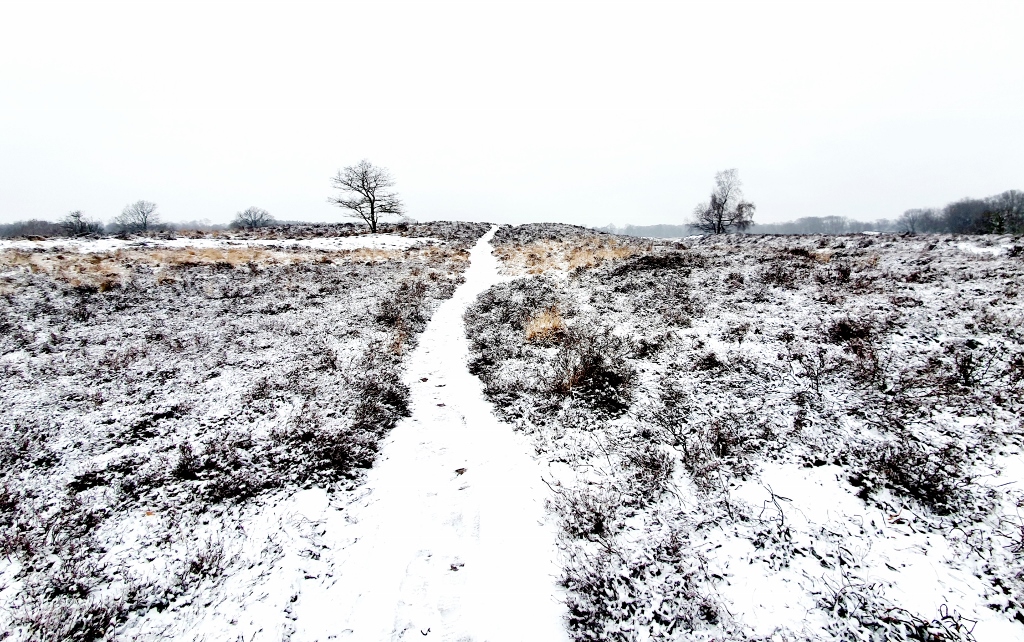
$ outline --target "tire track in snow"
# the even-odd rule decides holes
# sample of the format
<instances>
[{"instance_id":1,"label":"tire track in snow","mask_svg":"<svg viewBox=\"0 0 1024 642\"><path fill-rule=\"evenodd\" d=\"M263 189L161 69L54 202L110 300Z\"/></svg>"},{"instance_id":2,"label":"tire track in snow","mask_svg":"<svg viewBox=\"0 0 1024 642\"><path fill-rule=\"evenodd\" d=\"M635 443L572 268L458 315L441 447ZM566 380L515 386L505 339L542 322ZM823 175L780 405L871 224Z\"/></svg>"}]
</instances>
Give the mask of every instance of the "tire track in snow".
<instances>
[{"instance_id":1,"label":"tire track in snow","mask_svg":"<svg viewBox=\"0 0 1024 642\"><path fill-rule=\"evenodd\" d=\"M461 315L482 291L501 280L489 242L497 227L480 239L472 251L465 283L435 312L410 359L405 377L411 389L412 416L401 421L389 436L373 469L369 471L361 499L342 512L330 511L325 520L324 546L333 550L333 576L305 582L293 611L295 622L294 640L341 640L568 641L563 616L565 609L557 579L556 529L543 508L548 491L541 481L541 466L532 458L528 441L494 416L478 379L467 372L468 346Z\"/></svg>"}]
</instances>

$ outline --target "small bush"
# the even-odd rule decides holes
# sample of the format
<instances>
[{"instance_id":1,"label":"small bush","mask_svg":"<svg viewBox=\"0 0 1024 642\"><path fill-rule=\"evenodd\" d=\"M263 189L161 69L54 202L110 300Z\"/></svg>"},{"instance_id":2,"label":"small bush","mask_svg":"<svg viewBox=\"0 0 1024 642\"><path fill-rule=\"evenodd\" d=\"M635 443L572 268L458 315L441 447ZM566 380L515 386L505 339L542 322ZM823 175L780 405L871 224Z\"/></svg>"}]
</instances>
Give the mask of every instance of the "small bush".
<instances>
[{"instance_id":1,"label":"small bush","mask_svg":"<svg viewBox=\"0 0 1024 642\"><path fill-rule=\"evenodd\" d=\"M603 550L595 554L578 553L566 564L562 583L568 590L568 624L571 635L578 641L685 639L685 633L718 625L728 614L714 599L700 590L699 578L701 574L697 557L678 543L657 542L638 551L624 554Z\"/></svg>"},{"instance_id":2,"label":"small bush","mask_svg":"<svg viewBox=\"0 0 1024 642\"><path fill-rule=\"evenodd\" d=\"M190 590L207 579L214 579L222 575L228 562L223 541L216 537L211 537L204 541L190 554L183 567L178 579L180 584L186 591Z\"/></svg>"},{"instance_id":3,"label":"small bush","mask_svg":"<svg viewBox=\"0 0 1024 642\"><path fill-rule=\"evenodd\" d=\"M825 333L828 341L835 344L861 342L869 340L873 337L875 331L872 322L853 320L848 317L834 321L827 329Z\"/></svg>"},{"instance_id":4,"label":"small bush","mask_svg":"<svg viewBox=\"0 0 1024 642\"><path fill-rule=\"evenodd\" d=\"M190 480L197 479L198 474L202 467L202 461L200 457L195 454L191 445L187 441L178 445L178 460L173 472L174 476L180 479Z\"/></svg>"},{"instance_id":5,"label":"small bush","mask_svg":"<svg viewBox=\"0 0 1024 642\"><path fill-rule=\"evenodd\" d=\"M31 639L41 642L92 642L106 639L114 625L125 616L124 605L120 600L108 597L95 597L85 600L69 598L43 601L31 601L24 605L15 615L15 622L26 629Z\"/></svg>"},{"instance_id":6,"label":"small bush","mask_svg":"<svg viewBox=\"0 0 1024 642\"><path fill-rule=\"evenodd\" d=\"M693 252L673 251L662 254L645 254L618 267L611 272L611 276L621 276L629 273L656 270L675 270L691 268L702 268L707 266L707 260L703 255Z\"/></svg>"},{"instance_id":7,"label":"small bush","mask_svg":"<svg viewBox=\"0 0 1024 642\"><path fill-rule=\"evenodd\" d=\"M671 481L675 466L675 459L656 444L651 442L649 437L641 436L640 440L632 447L628 449L624 456L626 472L631 482L633 496L638 504L643 505L651 503L659 499L666 489Z\"/></svg>"},{"instance_id":8,"label":"small bush","mask_svg":"<svg viewBox=\"0 0 1024 642\"><path fill-rule=\"evenodd\" d=\"M897 494L914 499L940 515L947 515L957 511L968 499L972 480L965 455L960 447L952 443L940 448L935 448L904 436L897 440L860 447L855 453L860 463L859 470L850 476L850 483L860 488L859 495L866 500L881 486L887 487Z\"/></svg>"},{"instance_id":9,"label":"small bush","mask_svg":"<svg viewBox=\"0 0 1024 642\"><path fill-rule=\"evenodd\" d=\"M880 585L854 581L845 581L843 585L831 588L819 602L819 606L828 612L833 621L826 629L839 640L906 640L924 642L974 642L973 623L955 612L950 613L945 606L941 607L938 617L930 620L923 618L893 604L883 597Z\"/></svg>"},{"instance_id":10,"label":"small bush","mask_svg":"<svg viewBox=\"0 0 1024 642\"><path fill-rule=\"evenodd\" d=\"M625 340L614 335L609 328L600 329L594 326L581 325L566 330L559 343L553 364L553 376L549 386L552 392L564 396L577 395L592 407L617 412L624 410L628 405L631 386L635 373L626 360L629 349Z\"/></svg>"},{"instance_id":11,"label":"small bush","mask_svg":"<svg viewBox=\"0 0 1024 642\"><path fill-rule=\"evenodd\" d=\"M551 507L560 519L563 531L572 537L582 539L600 539L609 537L613 532L617 515L622 503L621 497L616 493L603 489L567 489L555 486Z\"/></svg>"},{"instance_id":12,"label":"small bush","mask_svg":"<svg viewBox=\"0 0 1024 642\"><path fill-rule=\"evenodd\" d=\"M762 269L759 275L760 281L765 284L790 289L795 288L797 277L796 272L786 264L780 261L775 261Z\"/></svg>"}]
</instances>

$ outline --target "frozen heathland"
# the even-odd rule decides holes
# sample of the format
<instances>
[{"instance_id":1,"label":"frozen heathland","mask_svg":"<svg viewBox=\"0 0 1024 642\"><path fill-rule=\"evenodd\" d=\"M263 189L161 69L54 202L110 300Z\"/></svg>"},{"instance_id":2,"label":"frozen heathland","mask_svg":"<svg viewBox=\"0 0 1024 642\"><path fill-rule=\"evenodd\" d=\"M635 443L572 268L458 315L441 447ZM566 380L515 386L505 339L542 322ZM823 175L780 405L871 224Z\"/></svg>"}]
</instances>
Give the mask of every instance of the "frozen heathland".
<instances>
[{"instance_id":1,"label":"frozen heathland","mask_svg":"<svg viewBox=\"0 0 1024 642\"><path fill-rule=\"evenodd\" d=\"M1024 640L1024 544L1021 408L1024 368L1021 244L1011 237L800 236L796 237L715 236L660 243L602 235L569 226L537 225L499 230L495 247L510 275L527 275L490 288L466 314L477 372L499 413L532 437L539 457L549 463L553 510L560 516L571 635L580 640L721 639L897 640Z\"/></svg>"},{"instance_id":2,"label":"frozen heathland","mask_svg":"<svg viewBox=\"0 0 1024 642\"><path fill-rule=\"evenodd\" d=\"M281 226L234 232L5 241L0 254L0 640L474 641L821 640L1024 640L1024 302L1024 244L1010 236L895 235L795 236L727 235L661 240L617 236L571 226L431 223L388 226L378 235L353 225Z\"/></svg>"}]
</instances>

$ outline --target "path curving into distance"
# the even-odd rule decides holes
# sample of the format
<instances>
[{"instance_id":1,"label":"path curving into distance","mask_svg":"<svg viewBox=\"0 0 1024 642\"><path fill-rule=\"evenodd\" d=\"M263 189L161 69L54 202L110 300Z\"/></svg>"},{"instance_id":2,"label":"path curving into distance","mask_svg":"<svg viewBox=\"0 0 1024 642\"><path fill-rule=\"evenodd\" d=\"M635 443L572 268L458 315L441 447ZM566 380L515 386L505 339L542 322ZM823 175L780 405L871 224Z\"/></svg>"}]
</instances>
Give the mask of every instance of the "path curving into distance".
<instances>
[{"instance_id":1,"label":"path curving into distance","mask_svg":"<svg viewBox=\"0 0 1024 642\"><path fill-rule=\"evenodd\" d=\"M316 583L305 583L293 611L297 625L292 640L311 640L499 642L567 642L556 546L556 528L544 509L548 490L526 439L494 416L478 379L467 371L468 346L462 315L480 293L501 280L489 242L497 227L491 229L473 248L464 281L451 298L441 304L421 336L407 366L406 380L411 389L411 417L402 420L388 437L374 467L368 474L361 499L325 522L324 545L334 557L332 576Z\"/></svg>"}]
</instances>

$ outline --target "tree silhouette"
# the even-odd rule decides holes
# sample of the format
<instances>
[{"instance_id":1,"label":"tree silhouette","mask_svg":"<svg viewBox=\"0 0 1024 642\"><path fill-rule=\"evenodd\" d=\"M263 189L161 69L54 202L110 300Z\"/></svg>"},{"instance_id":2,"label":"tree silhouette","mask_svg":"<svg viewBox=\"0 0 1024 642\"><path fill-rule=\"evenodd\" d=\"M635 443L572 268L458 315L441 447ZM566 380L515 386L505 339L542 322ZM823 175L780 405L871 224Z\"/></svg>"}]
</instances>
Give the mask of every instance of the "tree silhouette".
<instances>
[{"instance_id":1,"label":"tree silhouette","mask_svg":"<svg viewBox=\"0 0 1024 642\"><path fill-rule=\"evenodd\" d=\"M356 165L347 167L340 171L332 180L335 188L341 191L341 195L328 198L329 202L349 211L347 215L362 220L368 224L372 233L376 233L380 217L390 215L402 215L403 206L396 193L389 191L394 185L394 181L386 169L375 166L365 159Z\"/></svg>"},{"instance_id":2,"label":"tree silhouette","mask_svg":"<svg viewBox=\"0 0 1024 642\"><path fill-rule=\"evenodd\" d=\"M740 181L736 168L717 172L715 178L716 185L708 202L701 203L695 208L693 226L702 232L714 234L723 234L733 229L743 231L753 224L754 204L743 200Z\"/></svg>"}]
</instances>

